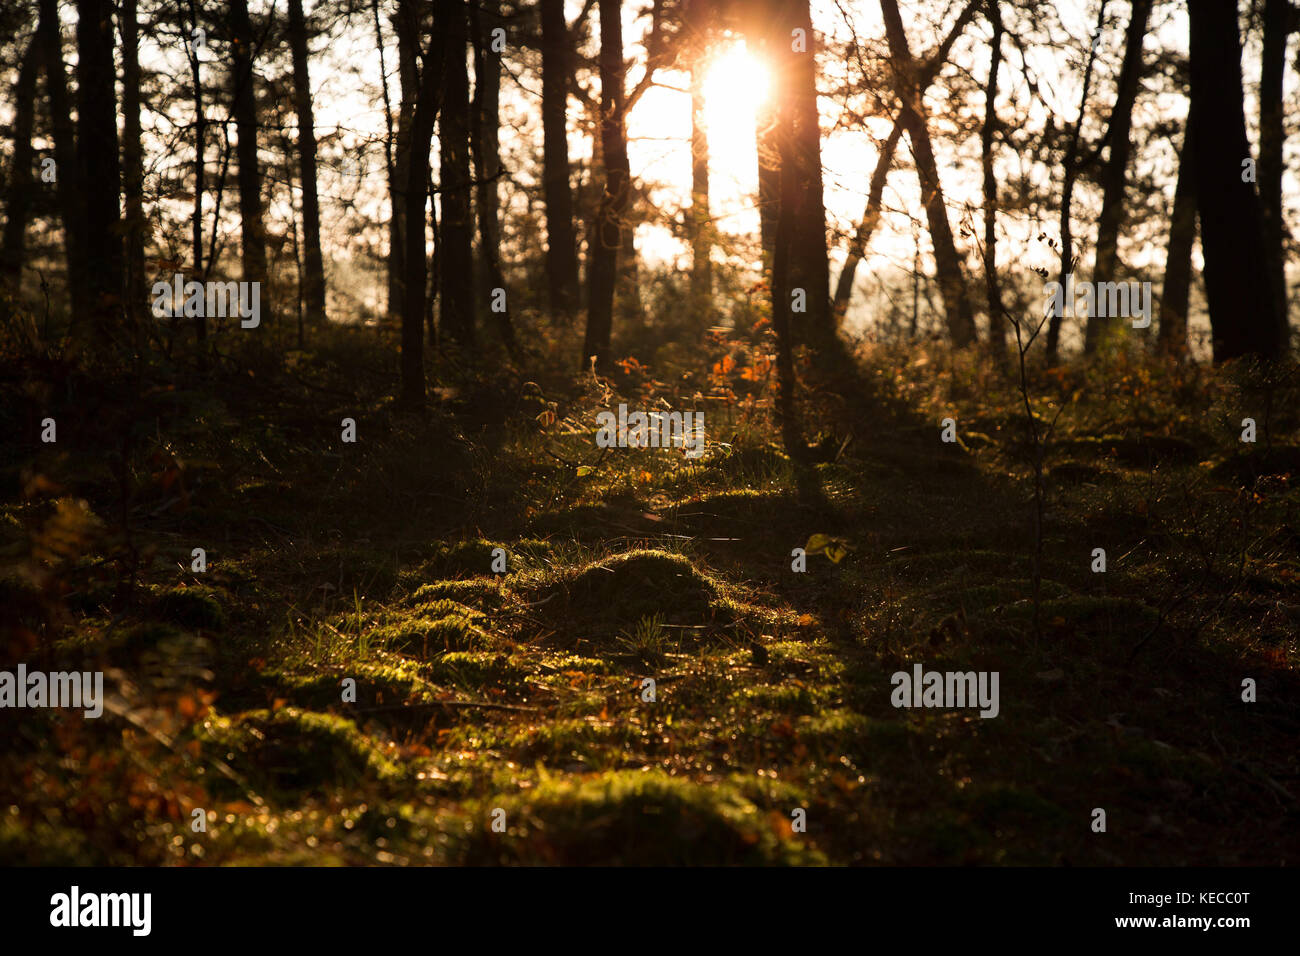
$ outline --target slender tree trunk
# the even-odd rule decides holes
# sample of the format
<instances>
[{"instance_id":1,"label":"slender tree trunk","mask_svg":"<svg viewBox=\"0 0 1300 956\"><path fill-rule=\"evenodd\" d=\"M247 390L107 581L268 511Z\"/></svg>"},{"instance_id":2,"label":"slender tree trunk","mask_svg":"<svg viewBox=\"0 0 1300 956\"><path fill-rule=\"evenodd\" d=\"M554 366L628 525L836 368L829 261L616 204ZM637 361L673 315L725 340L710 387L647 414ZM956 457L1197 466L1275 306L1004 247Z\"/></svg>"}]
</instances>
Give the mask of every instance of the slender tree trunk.
<instances>
[{"instance_id":1,"label":"slender tree trunk","mask_svg":"<svg viewBox=\"0 0 1300 956\"><path fill-rule=\"evenodd\" d=\"M396 163L396 143L395 126L384 51L385 46L379 0L371 0L371 10L375 34L377 55L380 67L381 92L384 109L385 131L385 166L389 190L390 210L388 225L389 245L388 261L386 265L387 295L385 310L390 321L400 315L400 305L395 302L395 291L401 280L402 235L399 227L400 215L403 211L399 197L401 192Z\"/></svg>"},{"instance_id":2,"label":"slender tree trunk","mask_svg":"<svg viewBox=\"0 0 1300 956\"><path fill-rule=\"evenodd\" d=\"M1196 232L1197 214L1195 188L1195 162L1191 144L1193 132L1190 122L1186 128L1182 145L1167 247L1167 257L1158 320L1158 341L1163 352L1183 359L1187 352L1187 322L1192 274L1192 255Z\"/></svg>"},{"instance_id":3,"label":"slender tree trunk","mask_svg":"<svg viewBox=\"0 0 1300 956\"><path fill-rule=\"evenodd\" d=\"M699 3L687 7L687 27L690 32L692 57L690 73L692 178L690 207L688 223L692 252L691 289L691 308L698 318L706 321L712 311L713 285L712 251L714 243L714 229L711 218L709 169L710 153L704 87L707 72L709 43L712 34L708 11Z\"/></svg>"},{"instance_id":4,"label":"slender tree trunk","mask_svg":"<svg viewBox=\"0 0 1300 956\"><path fill-rule=\"evenodd\" d=\"M498 182L502 172L499 150L499 108L501 51L495 49L491 31L500 25L500 0L483 0L482 12L472 3L470 10L474 36L475 72L473 113L474 127L473 145L480 248L484 266L483 273L486 287L483 292L498 333L509 354L514 358L519 353L512 321L501 260L500 209Z\"/></svg>"},{"instance_id":5,"label":"slender tree trunk","mask_svg":"<svg viewBox=\"0 0 1300 956\"><path fill-rule=\"evenodd\" d=\"M410 206L405 192L411 176L410 166L412 126L418 87L417 52L420 47L420 7L416 0L400 0L393 20L398 42L398 66L401 101L399 109L396 143L395 172L396 186L392 198L393 218L390 224L390 239L396 239L389 274L389 314L394 317L405 315L406 250L410 244L407 238L407 211ZM421 216L417 221L423 223L423 201L420 202Z\"/></svg>"},{"instance_id":6,"label":"slender tree trunk","mask_svg":"<svg viewBox=\"0 0 1300 956\"><path fill-rule=\"evenodd\" d=\"M438 0L434 32L418 76L418 91L411 110L411 132L405 196L407 221L401 357L402 403L409 407L422 407L426 398L425 375L423 359L423 316L426 293L427 268L424 226L432 135L440 104L445 45L438 36L450 15L463 14L463 10L454 0ZM414 0L401 0L402 6L414 5Z\"/></svg>"},{"instance_id":7,"label":"slender tree trunk","mask_svg":"<svg viewBox=\"0 0 1300 956\"><path fill-rule=\"evenodd\" d=\"M1282 179L1285 165L1283 156L1285 139L1283 96L1287 40L1294 27L1296 12L1291 0L1264 0L1264 24L1260 87L1258 184L1264 228L1265 264L1276 311L1285 327L1289 313L1285 274L1285 254L1284 239L1286 231L1283 213Z\"/></svg>"},{"instance_id":8,"label":"slender tree trunk","mask_svg":"<svg viewBox=\"0 0 1300 956\"><path fill-rule=\"evenodd\" d=\"M709 143L703 87L705 72L703 36L701 37L696 60L691 70L691 119L692 177L690 217L689 221L692 252L691 290L692 308L701 318L710 315L713 292L713 274L711 258L713 243L713 230L710 211Z\"/></svg>"},{"instance_id":9,"label":"slender tree trunk","mask_svg":"<svg viewBox=\"0 0 1300 956\"><path fill-rule=\"evenodd\" d=\"M643 299L641 293L638 257L635 242L635 226L632 220L634 213L634 202L630 195L628 207L620 227L620 247L617 261L616 301L623 314L628 315L636 324L645 325L645 312Z\"/></svg>"},{"instance_id":10,"label":"slender tree trunk","mask_svg":"<svg viewBox=\"0 0 1300 956\"><path fill-rule=\"evenodd\" d=\"M54 145L56 193L64 229L64 248L73 322L89 314L91 306L88 284L77 279L86 273L85 210L78 168L76 134L63 57L63 38L56 0L40 0L38 34L41 38L46 81L46 93Z\"/></svg>"},{"instance_id":11,"label":"slender tree trunk","mask_svg":"<svg viewBox=\"0 0 1300 956\"><path fill-rule=\"evenodd\" d=\"M326 289L321 248L317 168L317 144L314 129L313 101L309 75L309 58L306 24L301 0L289 0L289 32L294 78L294 102L298 126L297 146L299 171L302 193L302 225L303 299L307 320L317 324L326 322Z\"/></svg>"},{"instance_id":12,"label":"slender tree trunk","mask_svg":"<svg viewBox=\"0 0 1300 956\"><path fill-rule=\"evenodd\" d=\"M1109 157L1101 173L1103 196L1099 218L1093 277L1093 283L1113 282L1119 265L1118 238L1124 221L1125 203L1125 188L1131 148L1132 115L1143 72L1142 48L1154 0L1133 0L1131 16L1126 34L1125 52L1118 81L1117 97L1108 126ZM1092 355L1107 336L1107 330L1115 328L1113 318L1090 314L1087 320L1085 338L1085 352Z\"/></svg>"},{"instance_id":13,"label":"slender tree trunk","mask_svg":"<svg viewBox=\"0 0 1300 956\"><path fill-rule=\"evenodd\" d=\"M880 150L870 183L867 204L851 243L846 261L838 276L832 306L837 327L842 324L851 298L856 271L865 255L872 236L879 220L884 188L902 131L900 122L895 122L888 137Z\"/></svg>"},{"instance_id":14,"label":"slender tree trunk","mask_svg":"<svg viewBox=\"0 0 1300 956\"><path fill-rule=\"evenodd\" d=\"M241 252L243 281L265 283L267 266L260 167L258 153L258 127L254 71L254 39L246 0L230 0L230 17L232 64L232 98L237 137L236 154L238 165L237 178L241 224ZM263 302L267 289L263 289Z\"/></svg>"},{"instance_id":15,"label":"slender tree trunk","mask_svg":"<svg viewBox=\"0 0 1300 956\"><path fill-rule=\"evenodd\" d=\"M782 97L789 99L791 124L782 130L790 137L789 154L782 153L782 162L792 161L796 201L793 240L790 250L790 287L806 291L806 311L793 326L794 342L808 344L822 357L835 341L835 325L831 311L828 246L822 181L821 136L817 101L815 47L808 0L780 0L775 17L773 43L785 65L779 72L784 80L779 87ZM806 40L797 46L794 37L802 36Z\"/></svg>"},{"instance_id":16,"label":"slender tree trunk","mask_svg":"<svg viewBox=\"0 0 1300 956\"><path fill-rule=\"evenodd\" d=\"M771 289L771 310L777 345L778 393L776 411L784 448L794 461L805 461L808 453L795 402L796 382L792 353L794 336L792 317L792 290L796 281L793 271L793 248L798 236L797 222L802 194L799 166L794 139L795 106L790 97L778 94L775 122L774 140L778 153L777 219L775 224ZM789 80L789 71L778 72L779 78Z\"/></svg>"},{"instance_id":17,"label":"slender tree trunk","mask_svg":"<svg viewBox=\"0 0 1300 956\"><path fill-rule=\"evenodd\" d=\"M774 99L776 94L773 89L766 101L759 104L756 113L756 141L758 200L761 245L764 269L768 272L773 268L777 226L780 186L779 150L775 138L777 123L777 111Z\"/></svg>"},{"instance_id":18,"label":"slender tree trunk","mask_svg":"<svg viewBox=\"0 0 1300 956\"><path fill-rule=\"evenodd\" d=\"M996 102L1004 27L998 0L988 0L988 10L993 26L993 33L990 45L990 63L984 117L981 133L981 145L983 188L984 246L983 252L988 321L988 345L990 352L999 363L1006 358L1008 324L1005 319L996 256L998 195L993 159L994 134L997 123Z\"/></svg>"},{"instance_id":19,"label":"slender tree trunk","mask_svg":"<svg viewBox=\"0 0 1300 956\"><path fill-rule=\"evenodd\" d=\"M574 209L570 180L567 123L567 99L570 80L570 37L564 10L564 0L540 0L543 67L543 185L546 213L547 235L546 270L551 307L558 316L570 322L578 309L579 285Z\"/></svg>"},{"instance_id":20,"label":"slender tree trunk","mask_svg":"<svg viewBox=\"0 0 1300 956\"><path fill-rule=\"evenodd\" d=\"M446 49L444 63L445 76L439 128L440 171L439 234L440 343L449 337L467 350L475 347L475 298L473 248L474 227L471 200L473 187L470 147L471 124L467 53L469 47L467 5L463 0L450 0L442 27Z\"/></svg>"},{"instance_id":21,"label":"slender tree trunk","mask_svg":"<svg viewBox=\"0 0 1300 956\"><path fill-rule=\"evenodd\" d=\"M123 76L122 141L123 185L126 233L126 312L134 324L141 322L146 314L147 291L145 283L145 265L144 248L147 229L143 206L144 192L144 174L141 120L141 74L138 55L138 15L137 0L122 0L119 23L122 45Z\"/></svg>"},{"instance_id":22,"label":"slender tree trunk","mask_svg":"<svg viewBox=\"0 0 1300 956\"><path fill-rule=\"evenodd\" d=\"M78 0L78 103L77 172L85 195L86 271L84 278L72 276L70 282L84 281L88 288L92 335L102 339L111 338L121 313L124 290L124 261L121 224L120 187L121 182L118 143L113 14L115 5L109 0Z\"/></svg>"},{"instance_id":23,"label":"slender tree trunk","mask_svg":"<svg viewBox=\"0 0 1300 956\"><path fill-rule=\"evenodd\" d=\"M1081 132L1090 92L1100 34L1104 26L1107 3L1103 1L1099 7L1093 42L1086 59L1077 117L1071 135L1071 139L1063 160L1063 181L1060 217L1059 282L1064 289L1075 266L1072 236L1072 205L1075 183L1084 166L1079 160ZM1060 333L1065 309L1053 311L1049 319L1045 351L1047 365L1054 366L1058 363Z\"/></svg>"},{"instance_id":24,"label":"slender tree trunk","mask_svg":"<svg viewBox=\"0 0 1300 956\"><path fill-rule=\"evenodd\" d=\"M202 203L206 187L206 146L207 122L202 79L200 49L196 35L200 28L197 0L189 0L191 35L186 44L191 76L192 95L195 115L194 130L195 135L194 196L191 214L191 236L192 274L197 281L205 276L204 267ZM203 343L206 338L206 319L203 309L195 318L196 342ZM216 229L214 221L213 238L215 247ZM220 207L220 193L217 204L218 211ZM224 182L224 171L219 182Z\"/></svg>"},{"instance_id":25,"label":"slender tree trunk","mask_svg":"<svg viewBox=\"0 0 1300 956\"><path fill-rule=\"evenodd\" d=\"M1250 155L1244 115L1238 11L1235 0L1199 0L1189 5L1191 125L1196 134L1195 159L1197 200L1205 265L1204 276L1211 323L1214 358L1216 363L1250 354L1278 359L1286 353L1285 325L1277 313L1268 274L1260 202L1252 183L1243 181L1243 160Z\"/></svg>"},{"instance_id":26,"label":"slender tree trunk","mask_svg":"<svg viewBox=\"0 0 1300 956\"><path fill-rule=\"evenodd\" d=\"M22 273L26 257L26 235L34 192L32 169L34 154L32 145L37 77L41 62L41 37L34 34L23 56L14 93L13 145L5 201L5 223L0 246L0 292L16 301L21 289ZM0 310L8 310L8 301L0 298Z\"/></svg>"},{"instance_id":27,"label":"slender tree trunk","mask_svg":"<svg viewBox=\"0 0 1300 956\"><path fill-rule=\"evenodd\" d=\"M891 168L902 129L901 121L895 120L891 133L882 147L870 183L868 201L861 220L850 245L849 254L837 282L832 307L832 312L837 329L843 321L852 294L854 278L879 219L881 200L886 179ZM961 12L936 50L921 67L916 84L923 95L946 62L951 48L974 16L978 5L977 0L971 0Z\"/></svg>"},{"instance_id":28,"label":"slender tree trunk","mask_svg":"<svg viewBox=\"0 0 1300 956\"><path fill-rule=\"evenodd\" d=\"M960 348L975 342L976 334L973 312L961 266L961 258L956 248L948 218L918 82L918 68L911 54L896 0L881 0L881 5L900 104L900 119L912 145L934 251L936 279L944 304L949 334L953 345Z\"/></svg>"},{"instance_id":29,"label":"slender tree trunk","mask_svg":"<svg viewBox=\"0 0 1300 956\"><path fill-rule=\"evenodd\" d=\"M589 289L587 322L581 366L584 370L594 355L598 373L610 373L613 304L617 257L622 240L621 227L630 201L630 169L627 151L624 109L625 95L625 71L622 39L621 0L599 0L600 13L601 139L605 173L605 182L589 257L588 274Z\"/></svg>"}]
</instances>

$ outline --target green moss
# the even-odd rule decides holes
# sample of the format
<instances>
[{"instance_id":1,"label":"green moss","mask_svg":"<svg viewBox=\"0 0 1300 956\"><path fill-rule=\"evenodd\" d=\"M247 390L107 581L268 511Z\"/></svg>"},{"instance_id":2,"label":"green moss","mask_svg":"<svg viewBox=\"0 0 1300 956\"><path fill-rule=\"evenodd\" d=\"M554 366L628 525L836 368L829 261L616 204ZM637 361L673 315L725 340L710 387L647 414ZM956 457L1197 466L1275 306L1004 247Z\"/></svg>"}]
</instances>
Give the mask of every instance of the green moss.
<instances>
[{"instance_id":1,"label":"green moss","mask_svg":"<svg viewBox=\"0 0 1300 956\"><path fill-rule=\"evenodd\" d=\"M399 664L356 662L343 672L300 674L269 670L258 675L269 696L283 698L291 705L313 710L341 706L344 678L356 680L356 705L363 707L370 705L391 705L431 699L432 694L427 682L420 676L417 662L410 661Z\"/></svg>"},{"instance_id":2,"label":"green moss","mask_svg":"<svg viewBox=\"0 0 1300 956\"><path fill-rule=\"evenodd\" d=\"M250 711L229 720L213 717L206 722L202 732L219 748L218 756L227 761L234 770L249 777L261 787L288 793L299 791L326 792L336 788L356 786L366 780L394 780L402 775L402 771L373 740L361 732L351 720L329 714L288 707L274 711L260 710Z\"/></svg>"},{"instance_id":3,"label":"green moss","mask_svg":"<svg viewBox=\"0 0 1300 956\"><path fill-rule=\"evenodd\" d=\"M697 569L685 555L655 550L637 550L591 563L574 574L569 574L540 588L543 613L564 623L570 630L597 622L607 636L644 618L659 616L666 622L677 624L696 623L714 618L714 604L720 593L718 582Z\"/></svg>"},{"instance_id":4,"label":"green moss","mask_svg":"<svg viewBox=\"0 0 1300 956\"><path fill-rule=\"evenodd\" d=\"M805 686L789 685L744 687L735 696L738 702L750 707L756 707L789 714L810 714L816 711L821 696Z\"/></svg>"},{"instance_id":5,"label":"green moss","mask_svg":"<svg viewBox=\"0 0 1300 956\"><path fill-rule=\"evenodd\" d=\"M481 652L451 652L434 657L427 666L428 678L436 683L480 690L487 688L522 687L530 672L520 666L505 655Z\"/></svg>"},{"instance_id":6,"label":"green moss","mask_svg":"<svg viewBox=\"0 0 1300 956\"><path fill-rule=\"evenodd\" d=\"M753 865L822 862L820 854L791 839L781 839L770 818L732 787L722 783L702 785L656 772L619 771L588 780L546 780L531 791L482 803L472 833L463 846L464 861L572 865ZM495 808L505 809L507 833L492 833L489 814Z\"/></svg>"},{"instance_id":7,"label":"green moss","mask_svg":"<svg viewBox=\"0 0 1300 956\"><path fill-rule=\"evenodd\" d=\"M370 634L371 639L387 649L408 653L418 653L425 658L440 652L481 649L490 642L487 634L474 624L468 609L441 600L428 609L425 613L374 629Z\"/></svg>"},{"instance_id":8,"label":"green moss","mask_svg":"<svg viewBox=\"0 0 1300 956\"><path fill-rule=\"evenodd\" d=\"M462 580L440 581L419 586L410 599L410 604L419 605L448 600L485 609L498 607L502 602L502 592L497 580L489 578L471 578Z\"/></svg>"}]
</instances>

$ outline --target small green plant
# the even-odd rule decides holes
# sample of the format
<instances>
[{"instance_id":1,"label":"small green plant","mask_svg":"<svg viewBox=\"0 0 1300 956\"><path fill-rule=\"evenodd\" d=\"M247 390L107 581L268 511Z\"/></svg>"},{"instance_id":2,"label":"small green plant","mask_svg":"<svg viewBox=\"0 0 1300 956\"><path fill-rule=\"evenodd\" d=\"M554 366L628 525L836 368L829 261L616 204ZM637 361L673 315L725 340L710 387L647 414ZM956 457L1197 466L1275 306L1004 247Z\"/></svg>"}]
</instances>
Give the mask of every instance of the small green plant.
<instances>
[{"instance_id":1,"label":"small green plant","mask_svg":"<svg viewBox=\"0 0 1300 956\"><path fill-rule=\"evenodd\" d=\"M618 644L626 648L629 654L646 663L650 663L662 660L666 652L667 636L662 614L656 614L641 617L633 629L621 633L618 639Z\"/></svg>"}]
</instances>

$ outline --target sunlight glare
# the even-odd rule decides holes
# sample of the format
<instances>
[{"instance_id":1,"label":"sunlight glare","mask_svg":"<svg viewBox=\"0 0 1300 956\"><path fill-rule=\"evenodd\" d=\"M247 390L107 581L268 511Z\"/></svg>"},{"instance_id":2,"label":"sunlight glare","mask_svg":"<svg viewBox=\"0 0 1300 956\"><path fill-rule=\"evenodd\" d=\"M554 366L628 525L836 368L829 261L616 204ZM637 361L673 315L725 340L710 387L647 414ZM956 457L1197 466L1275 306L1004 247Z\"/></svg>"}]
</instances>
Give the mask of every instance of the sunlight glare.
<instances>
[{"instance_id":1,"label":"sunlight glare","mask_svg":"<svg viewBox=\"0 0 1300 956\"><path fill-rule=\"evenodd\" d=\"M753 163L756 113L768 95L769 75L766 64L747 50L741 40L721 53L707 71L704 82L705 120L709 131L711 166L727 175L747 178Z\"/></svg>"}]
</instances>

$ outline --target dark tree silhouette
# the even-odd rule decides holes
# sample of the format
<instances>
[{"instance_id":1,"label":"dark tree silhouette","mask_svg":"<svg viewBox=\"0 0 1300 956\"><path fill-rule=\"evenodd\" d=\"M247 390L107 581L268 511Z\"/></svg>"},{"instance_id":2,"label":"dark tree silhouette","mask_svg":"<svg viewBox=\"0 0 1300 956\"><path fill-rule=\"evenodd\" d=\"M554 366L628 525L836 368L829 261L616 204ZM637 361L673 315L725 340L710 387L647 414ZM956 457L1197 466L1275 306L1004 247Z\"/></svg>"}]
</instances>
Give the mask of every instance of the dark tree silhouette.
<instances>
[{"instance_id":1,"label":"dark tree silhouette","mask_svg":"<svg viewBox=\"0 0 1300 956\"><path fill-rule=\"evenodd\" d=\"M134 326L146 316L145 239L148 230L144 212L144 156L141 120L141 70L139 62L139 29L137 0L122 0L118 21L122 52L122 182L124 206L126 272L125 281L126 313Z\"/></svg>"},{"instance_id":2,"label":"dark tree silhouette","mask_svg":"<svg viewBox=\"0 0 1300 956\"><path fill-rule=\"evenodd\" d=\"M1288 0L1263 0L1263 40L1259 97L1259 140L1258 183L1265 234L1266 268L1275 309L1285 325L1289 312L1285 275L1283 200L1284 144L1285 136L1283 95L1286 51L1289 35L1297 30L1300 11Z\"/></svg>"},{"instance_id":3,"label":"dark tree silhouette","mask_svg":"<svg viewBox=\"0 0 1300 956\"><path fill-rule=\"evenodd\" d=\"M571 74L571 37L565 17L563 0L540 0L543 89L542 113L543 123L543 184L547 234L546 271L551 305L557 314L571 319L578 307L579 281L574 209L570 180L567 123L567 103Z\"/></svg>"},{"instance_id":4,"label":"dark tree silhouette","mask_svg":"<svg viewBox=\"0 0 1300 956\"><path fill-rule=\"evenodd\" d=\"M503 172L499 152L499 108L501 53L494 45L492 31L500 26L500 0L484 0L481 13L477 5L471 4L475 66L472 144L479 230L479 243L484 266L484 294L498 334L508 351L515 357L519 352L510 312L508 296L501 295L499 310L495 289L505 292L506 286L501 259L500 200L498 182Z\"/></svg>"},{"instance_id":5,"label":"dark tree silhouette","mask_svg":"<svg viewBox=\"0 0 1300 956\"><path fill-rule=\"evenodd\" d=\"M600 0L600 33L601 121L600 132L605 178L588 264L588 311L581 366L585 367L594 355L598 372L610 372L610 346L617 257L622 239L621 227L630 200L630 175L625 126L625 84L620 0Z\"/></svg>"},{"instance_id":6,"label":"dark tree silhouette","mask_svg":"<svg viewBox=\"0 0 1300 956\"><path fill-rule=\"evenodd\" d=\"M924 89L919 80L921 73L911 54L896 0L880 0L890 51L890 65L894 74L895 90L901 105L899 121L908 134L914 154L935 256L936 279L944 305L950 339L955 346L962 347L972 343L976 336L973 312L947 213L922 98ZM962 17L970 17L974 8L973 3L963 11Z\"/></svg>"},{"instance_id":7,"label":"dark tree silhouette","mask_svg":"<svg viewBox=\"0 0 1300 956\"><path fill-rule=\"evenodd\" d=\"M1196 236L1197 208L1195 189L1195 162L1192 151L1192 128L1188 123L1180 151L1177 177L1168 237L1166 263L1158 317L1158 342L1163 352L1180 358L1185 357L1187 350L1187 322L1192 274L1192 254Z\"/></svg>"},{"instance_id":8,"label":"dark tree silhouette","mask_svg":"<svg viewBox=\"0 0 1300 956\"><path fill-rule=\"evenodd\" d=\"M1107 3L1103 1L1099 7L1093 42L1089 48L1084 67L1077 118L1071 129L1068 143L1062 160L1063 178L1061 206L1059 216L1060 244L1058 249L1059 259L1059 281L1063 287L1075 266L1075 257L1073 249L1072 214L1074 188L1080 174L1094 162L1104 145L1104 141L1088 156L1082 152L1082 129L1089 100L1098 51L1100 34L1104 26ZM1046 361L1053 366L1058 363L1060 333L1064 309L1052 313L1049 321L1046 342Z\"/></svg>"},{"instance_id":9,"label":"dark tree silhouette","mask_svg":"<svg viewBox=\"0 0 1300 956\"><path fill-rule=\"evenodd\" d=\"M117 128L116 79L114 56L113 4L107 0L78 0L77 46L78 50L78 100L77 171L85 197L84 242L86 257L84 277L71 276L73 284L84 281L88 288L90 326L95 337L106 338L113 336L115 321L121 315L124 271L120 199L121 186ZM83 317L73 315L74 325Z\"/></svg>"},{"instance_id":10,"label":"dark tree silhouette","mask_svg":"<svg viewBox=\"0 0 1300 956\"><path fill-rule=\"evenodd\" d=\"M442 5L441 34L445 44L443 97L438 127L440 162L440 202L438 264L440 315L439 331L441 340L451 339L467 349L475 346L475 298L473 256L473 224L470 139L471 133L470 100L467 60L469 45L467 6L464 0L452 0Z\"/></svg>"},{"instance_id":11,"label":"dark tree silhouette","mask_svg":"<svg viewBox=\"0 0 1300 956\"><path fill-rule=\"evenodd\" d=\"M1194 150L1197 198L1214 357L1217 362L1252 354L1272 359L1286 352L1285 320L1277 312L1267 270L1261 206L1253 184L1247 181L1242 167L1251 157L1244 116L1238 12L1235 0L1200 0L1189 7L1190 35L1190 125L1198 133Z\"/></svg>"},{"instance_id":12,"label":"dark tree silhouette","mask_svg":"<svg viewBox=\"0 0 1300 956\"><path fill-rule=\"evenodd\" d=\"M41 61L40 35L32 35L22 59L14 94L13 146L5 193L5 224L0 243L0 284L8 297L18 297L26 257L26 237L33 197L32 167L34 156L32 145L37 77ZM7 309L7 299L0 299L0 310Z\"/></svg>"},{"instance_id":13,"label":"dark tree silhouette","mask_svg":"<svg viewBox=\"0 0 1300 956\"><path fill-rule=\"evenodd\" d=\"M308 320L316 324L326 321L326 290L320 234L321 229L317 171L317 145L308 58L307 28L301 0L288 0L288 29L292 59L294 104L298 126L297 137L298 169L302 195L303 245L303 292Z\"/></svg>"},{"instance_id":14,"label":"dark tree silhouette","mask_svg":"<svg viewBox=\"0 0 1300 956\"><path fill-rule=\"evenodd\" d=\"M65 258L69 291L74 318L88 314L90 303L88 285L73 278L85 275L86 255L84 217L80 176L78 170L76 134L63 57L62 31L56 0L40 0L40 17L38 33L42 43L48 112L54 141L56 189L63 225Z\"/></svg>"},{"instance_id":15,"label":"dark tree silhouette","mask_svg":"<svg viewBox=\"0 0 1300 956\"><path fill-rule=\"evenodd\" d=\"M983 259L988 320L988 347L995 360L1000 362L1005 358L1009 326L1005 318L997 264L997 230L998 192L993 160L994 137L997 124L996 101L1001 60L1004 25L998 0L988 0L986 7L993 29L990 45L990 66L985 102L985 113L981 129L981 147L983 191L984 240Z\"/></svg>"},{"instance_id":16,"label":"dark tree silhouette","mask_svg":"<svg viewBox=\"0 0 1300 956\"><path fill-rule=\"evenodd\" d=\"M1109 123L1108 134L1109 155L1100 173L1103 196L1098 222L1093 282L1114 282L1118 265L1118 238L1125 219L1125 188L1131 150L1132 115L1143 73L1142 49L1154 0L1134 0L1126 34L1125 51L1118 82L1118 92ZM1084 351L1091 354L1106 337L1106 330L1114 328L1113 318L1091 314L1087 320Z\"/></svg>"},{"instance_id":17,"label":"dark tree silhouette","mask_svg":"<svg viewBox=\"0 0 1300 956\"><path fill-rule=\"evenodd\" d=\"M465 12L455 0L437 0L433 31L420 65L415 91L415 101L411 105L411 130L405 194L406 206L405 284L401 328L401 398L404 405L417 408L425 403L426 383L423 359L423 328L427 274L424 223L426 202L429 197L429 155L442 92L443 63L446 47L439 36L448 19ZM399 10L399 17L409 17L407 23L418 23L420 19L415 9ZM404 7L416 7L416 0L401 0ZM418 31L412 40L421 47Z\"/></svg>"},{"instance_id":18,"label":"dark tree silhouette","mask_svg":"<svg viewBox=\"0 0 1300 956\"><path fill-rule=\"evenodd\" d=\"M232 57L231 92L237 138L238 186L241 232L241 259L244 281L265 283L267 272L261 171L258 153L258 123L254 71L255 41L246 0L230 0L231 53Z\"/></svg>"}]
</instances>

